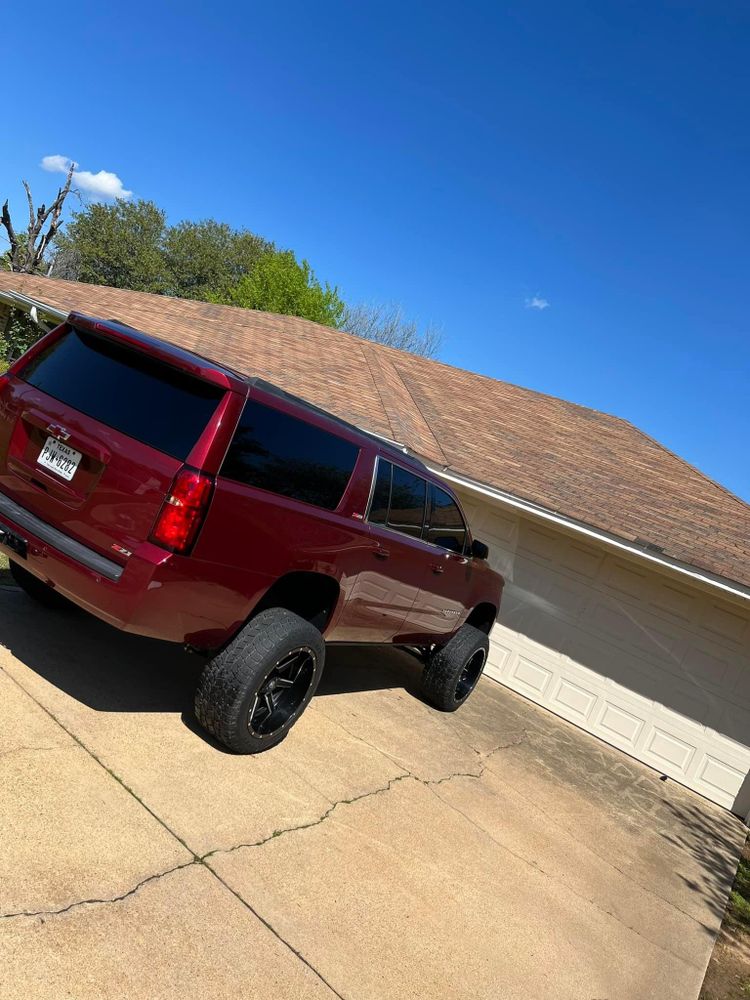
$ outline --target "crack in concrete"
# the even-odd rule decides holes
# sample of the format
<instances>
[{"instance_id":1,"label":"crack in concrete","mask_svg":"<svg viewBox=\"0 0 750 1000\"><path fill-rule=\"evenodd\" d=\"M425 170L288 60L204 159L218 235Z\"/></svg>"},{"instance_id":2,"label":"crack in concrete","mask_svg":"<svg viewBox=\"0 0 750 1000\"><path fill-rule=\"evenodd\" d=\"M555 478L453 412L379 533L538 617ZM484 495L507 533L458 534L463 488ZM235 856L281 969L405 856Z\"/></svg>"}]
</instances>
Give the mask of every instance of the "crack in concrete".
<instances>
[{"instance_id":1,"label":"crack in concrete","mask_svg":"<svg viewBox=\"0 0 750 1000\"><path fill-rule=\"evenodd\" d=\"M181 868L186 868L196 864L203 864L202 858L198 856L176 832L153 810L73 732L67 727L44 705L27 690L19 681L0 666L0 671L53 720L56 725L68 735L129 794L179 843L190 853L191 860L165 871L149 876L120 897L100 900L86 900L76 901L57 911L40 912L36 915L44 920L45 916L53 916L60 915L85 905L109 905L134 895L147 884L161 879ZM220 877L210 865L206 864L205 869L250 912L300 961L340 1000L346 1000L326 979L305 956L288 941L258 912ZM0 919L19 919L35 915L23 912L12 914L0 914Z\"/></svg>"},{"instance_id":2,"label":"crack in concrete","mask_svg":"<svg viewBox=\"0 0 750 1000\"><path fill-rule=\"evenodd\" d=\"M396 784L408 779L425 786L436 786L460 778L481 779L486 770L487 762L491 756L500 751L517 745L524 741L525 735L516 740L497 746L484 755L478 771L460 771L452 772L439 778L429 779L422 778L400 765L404 773L391 778L385 785L369 790L351 798L337 800L317 818L304 823L276 830L271 834L257 841L237 844L227 848L216 848L200 857L203 862L217 854L228 854L243 849L261 847L273 840L286 835L315 827L325 822L340 806L351 805L365 799L386 793ZM373 746L376 751L380 749Z\"/></svg>"},{"instance_id":3,"label":"crack in concrete","mask_svg":"<svg viewBox=\"0 0 750 1000\"><path fill-rule=\"evenodd\" d=\"M200 863L199 859L195 858L191 860L146 877L130 889L119 895L103 898L89 898L75 901L57 909L49 909L33 911L19 911L0 914L0 920L6 920L16 918L42 918L56 916L67 913L79 907L94 905L107 905L120 902L135 894L142 888L148 884L159 880L173 873Z\"/></svg>"}]
</instances>

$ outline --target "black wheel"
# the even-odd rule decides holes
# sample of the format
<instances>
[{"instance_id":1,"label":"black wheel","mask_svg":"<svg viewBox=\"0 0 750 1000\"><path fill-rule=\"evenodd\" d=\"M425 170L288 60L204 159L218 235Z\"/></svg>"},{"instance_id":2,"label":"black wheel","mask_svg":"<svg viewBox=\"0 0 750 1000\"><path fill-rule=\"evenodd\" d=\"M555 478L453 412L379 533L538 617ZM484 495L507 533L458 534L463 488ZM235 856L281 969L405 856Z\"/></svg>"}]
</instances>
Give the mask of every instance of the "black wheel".
<instances>
[{"instance_id":1,"label":"black wheel","mask_svg":"<svg viewBox=\"0 0 750 1000\"><path fill-rule=\"evenodd\" d=\"M219 653L206 666L201 676L195 696L195 713L200 724L220 742L235 753L250 754L261 752L280 743L300 716L314 695L322 673L325 655L325 644L321 634L313 625L288 610L277 608L261 612Z\"/></svg>"},{"instance_id":2,"label":"black wheel","mask_svg":"<svg viewBox=\"0 0 750 1000\"><path fill-rule=\"evenodd\" d=\"M71 609L71 602L53 588L20 566L17 562L10 560L9 567L11 575L15 583L29 596L42 605L50 609L67 610Z\"/></svg>"},{"instance_id":3,"label":"black wheel","mask_svg":"<svg viewBox=\"0 0 750 1000\"><path fill-rule=\"evenodd\" d=\"M489 640L486 634L473 626L465 624L445 645L434 652L427 662L422 677L422 692L426 700L439 709L449 712L457 709L466 701L478 682L484 668L489 649Z\"/></svg>"}]
</instances>

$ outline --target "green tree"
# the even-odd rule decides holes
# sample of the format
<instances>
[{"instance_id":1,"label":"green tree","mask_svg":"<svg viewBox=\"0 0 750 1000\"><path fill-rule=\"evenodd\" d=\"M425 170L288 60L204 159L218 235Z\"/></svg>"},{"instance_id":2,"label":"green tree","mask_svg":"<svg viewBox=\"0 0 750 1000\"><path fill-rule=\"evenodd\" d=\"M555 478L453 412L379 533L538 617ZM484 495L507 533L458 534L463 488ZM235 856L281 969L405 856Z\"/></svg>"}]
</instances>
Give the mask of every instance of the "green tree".
<instances>
[{"instance_id":1,"label":"green tree","mask_svg":"<svg viewBox=\"0 0 750 1000\"><path fill-rule=\"evenodd\" d=\"M165 258L166 216L153 202L142 200L131 202L119 200L111 204L93 203L74 213L64 232L56 237L59 259L52 263L52 276L71 278L84 282L140 291L162 293L168 289L169 281Z\"/></svg>"},{"instance_id":2,"label":"green tree","mask_svg":"<svg viewBox=\"0 0 750 1000\"><path fill-rule=\"evenodd\" d=\"M4 332L0 321L0 373L6 370L10 364L18 358L38 339L44 334L44 329L37 326L29 316L20 310L12 310Z\"/></svg>"},{"instance_id":3,"label":"green tree","mask_svg":"<svg viewBox=\"0 0 750 1000\"><path fill-rule=\"evenodd\" d=\"M276 251L264 254L257 262L250 273L242 278L225 296L215 296L212 300L250 309L297 316L335 327L341 323L346 307L336 288L319 282L307 261L298 262L292 251Z\"/></svg>"},{"instance_id":4,"label":"green tree","mask_svg":"<svg viewBox=\"0 0 750 1000\"><path fill-rule=\"evenodd\" d=\"M249 274L261 256L274 248L272 244L248 230L235 230L227 224L208 219L197 222L186 221L169 228L166 233L164 249L169 294L184 298L205 300L211 296L225 296L245 275Z\"/></svg>"}]
</instances>

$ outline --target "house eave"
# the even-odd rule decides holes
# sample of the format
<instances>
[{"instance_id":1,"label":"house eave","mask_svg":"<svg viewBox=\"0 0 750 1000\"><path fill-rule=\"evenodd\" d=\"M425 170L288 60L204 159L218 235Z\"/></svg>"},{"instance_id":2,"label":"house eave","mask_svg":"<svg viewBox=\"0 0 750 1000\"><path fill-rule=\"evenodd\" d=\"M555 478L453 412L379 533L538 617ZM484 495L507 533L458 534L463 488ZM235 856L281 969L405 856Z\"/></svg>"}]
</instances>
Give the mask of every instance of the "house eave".
<instances>
[{"instance_id":1,"label":"house eave","mask_svg":"<svg viewBox=\"0 0 750 1000\"><path fill-rule=\"evenodd\" d=\"M630 542L615 535L534 503L461 474L451 469L422 459L426 466L452 484L461 486L475 493L496 500L508 508L522 512L597 541L609 547L623 551L636 558L661 567L743 600L750 600L750 588L743 585L663 554L649 551L637 544Z\"/></svg>"}]
</instances>

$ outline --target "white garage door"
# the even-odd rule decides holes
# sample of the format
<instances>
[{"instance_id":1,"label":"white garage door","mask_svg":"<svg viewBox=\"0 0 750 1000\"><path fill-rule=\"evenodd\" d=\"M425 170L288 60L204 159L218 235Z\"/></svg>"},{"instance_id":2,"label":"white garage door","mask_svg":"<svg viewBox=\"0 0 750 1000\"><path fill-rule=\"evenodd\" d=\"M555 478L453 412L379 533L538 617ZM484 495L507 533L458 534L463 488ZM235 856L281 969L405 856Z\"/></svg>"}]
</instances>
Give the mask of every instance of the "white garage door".
<instances>
[{"instance_id":1,"label":"white garage door","mask_svg":"<svg viewBox=\"0 0 750 1000\"><path fill-rule=\"evenodd\" d=\"M747 816L750 802L750 612L633 561L505 511L470 494L462 494L475 534L491 546L491 562L507 577L500 623L493 629L488 673L505 685L716 802Z\"/></svg>"}]
</instances>

